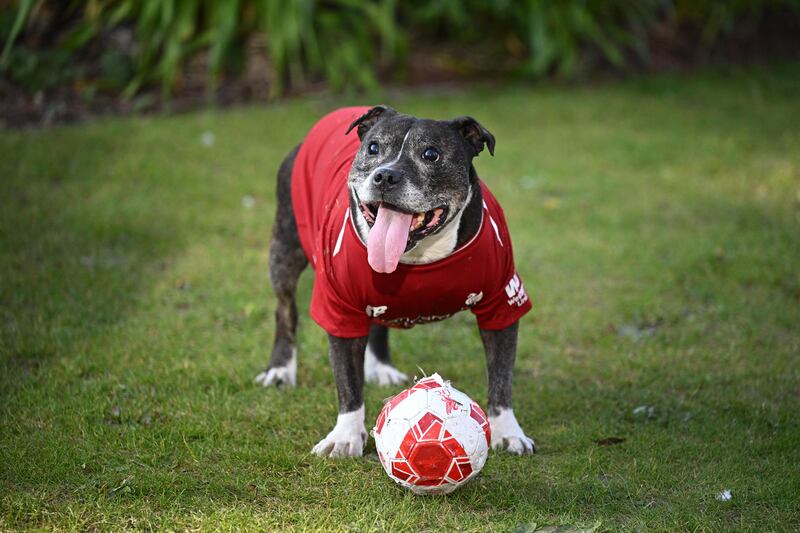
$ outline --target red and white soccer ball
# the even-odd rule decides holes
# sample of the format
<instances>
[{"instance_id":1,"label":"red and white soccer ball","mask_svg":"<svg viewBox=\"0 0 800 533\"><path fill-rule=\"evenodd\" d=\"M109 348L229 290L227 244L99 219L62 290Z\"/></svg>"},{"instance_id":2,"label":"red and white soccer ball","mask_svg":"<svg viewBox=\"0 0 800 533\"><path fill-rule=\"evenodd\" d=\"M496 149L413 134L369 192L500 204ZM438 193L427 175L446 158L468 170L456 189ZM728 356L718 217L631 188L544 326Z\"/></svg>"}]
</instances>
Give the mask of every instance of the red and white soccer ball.
<instances>
[{"instance_id":1,"label":"red and white soccer ball","mask_svg":"<svg viewBox=\"0 0 800 533\"><path fill-rule=\"evenodd\" d=\"M394 481L418 494L449 493L464 484L482 469L487 459L490 442L490 432L488 420L480 406L465 394L457 390L436 373L419 381L386 402L379 415L372 433L375 440L380 460L386 472Z\"/></svg>"}]
</instances>

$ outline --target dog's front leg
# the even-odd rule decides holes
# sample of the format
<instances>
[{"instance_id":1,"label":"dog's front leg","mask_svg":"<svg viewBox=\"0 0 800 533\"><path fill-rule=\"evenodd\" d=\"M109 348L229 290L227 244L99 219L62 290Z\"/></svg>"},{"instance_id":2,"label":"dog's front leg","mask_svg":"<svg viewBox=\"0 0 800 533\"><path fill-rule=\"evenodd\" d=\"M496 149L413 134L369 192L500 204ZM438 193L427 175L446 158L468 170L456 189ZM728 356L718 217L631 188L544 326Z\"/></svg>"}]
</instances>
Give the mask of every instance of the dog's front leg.
<instances>
[{"instance_id":1,"label":"dog's front leg","mask_svg":"<svg viewBox=\"0 0 800 533\"><path fill-rule=\"evenodd\" d=\"M367 439L367 434L364 423L365 415L363 396L364 374L364 355L368 337L351 338L342 338L329 335L329 355L337 388L339 407L339 412L335 426L331 432L313 448L312 452L323 457L338 457L361 456Z\"/></svg>"},{"instance_id":2,"label":"dog's front leg","mask_svg":"<svg viewBox=\"0 0 800 533\"><path fill-rule=\"evenodd\" d=\"M480 330L480 334L485 350L487 361L489 390L488 395L488 411L491 433L492 447L496 449L504 449L511 453L520 455L534 453L536 450L534 440L526 436L517 421L512 408L512 376L516 353L518 322L502 330Z\"/></svg>"}]
</instances>

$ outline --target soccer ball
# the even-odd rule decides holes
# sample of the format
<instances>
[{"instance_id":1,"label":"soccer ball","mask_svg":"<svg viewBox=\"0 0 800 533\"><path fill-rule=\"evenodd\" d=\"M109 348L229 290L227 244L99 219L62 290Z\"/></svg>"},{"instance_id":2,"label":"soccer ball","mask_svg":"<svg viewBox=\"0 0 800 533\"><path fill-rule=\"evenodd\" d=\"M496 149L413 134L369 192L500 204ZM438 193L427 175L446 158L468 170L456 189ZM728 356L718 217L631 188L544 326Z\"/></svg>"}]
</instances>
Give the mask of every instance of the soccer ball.
<instances>
[{"instance_id":1,"label":"soccer ball","mask_svg":"<svg viewBox=\"0 0 800 533\"><path fill-rule=\"evenodd\" d=\"M443 494L451 492L479 473L486 461L490 443L490 433L489 424L483 410L465 394L454 388L437 373L416 382L413 386L401 392L386 402L379 415L372 433L381 463L390 478L417 494Z\"/></svg>"}]
</instances>

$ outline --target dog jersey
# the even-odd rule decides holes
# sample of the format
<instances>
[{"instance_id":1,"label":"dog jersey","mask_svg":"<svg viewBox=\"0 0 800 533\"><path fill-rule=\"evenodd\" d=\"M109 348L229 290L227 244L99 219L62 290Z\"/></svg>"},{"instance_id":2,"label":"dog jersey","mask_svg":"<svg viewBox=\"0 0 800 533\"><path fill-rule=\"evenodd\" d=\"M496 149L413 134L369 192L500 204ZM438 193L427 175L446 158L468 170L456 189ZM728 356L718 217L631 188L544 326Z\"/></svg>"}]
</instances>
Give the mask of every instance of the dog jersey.
<instances>
[{"instance_id":1,"label":"dog jersey","mask_svg":"<svg viewBox=\"0 0 800 533\"><path fill-rule=\"evenodd\" d=\"M361 143L354 128L349 134L345 133L350 124L369 109L365 107L339 108L316 123L305 138L295 158L292 179L292 204L302 247L315 273L310 309L310 316L330 335L347 338L366 336L372 323L402 328L444 319L467 308L475 315L480 329L497 330L510 326L531 309L531 303L514 266L511 242L502 210L488 188L481 182L483 203L481 227L475 237L445 258L426 264L399 264L393 273L376 273L368 264L366 246L357 233L352 216L347 181L350 168Z\"/></svg>"}]
</instances>

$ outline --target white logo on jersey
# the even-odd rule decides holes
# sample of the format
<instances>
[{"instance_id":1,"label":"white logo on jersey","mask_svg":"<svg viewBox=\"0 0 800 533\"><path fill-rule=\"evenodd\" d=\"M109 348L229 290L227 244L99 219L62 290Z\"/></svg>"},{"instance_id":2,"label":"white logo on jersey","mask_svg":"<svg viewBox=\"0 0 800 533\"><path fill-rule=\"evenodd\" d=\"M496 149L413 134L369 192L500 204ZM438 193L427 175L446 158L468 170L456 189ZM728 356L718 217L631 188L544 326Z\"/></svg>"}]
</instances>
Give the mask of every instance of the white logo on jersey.
<instances>
[{"instance_id":1,"label":"white logo on jersey","mask_svg":"<svg viewBox=\"0 0 800 533\"><path fill-rule=\"evenodd\" d=\"M383 315L387 311L388 307L384 305L385 306L375 306L367 305L365 310L367 315L371 317L377 317Z\"/></svg>"},{"instance_id":2,"label":"white logo on jersey","mask_svg":"<svg viewBox=\"0 0 800 533\"><path fill-rule=\"evenodd\" d=\"M516 273L515 273L505 288L505 291L508 297L507 303L510 305L522 306L527 302L528 298L521 281Z\"/></svg>"},{"instance_id":3,"label":"white logo on jersey","mask_svg":"<svg viewBox=\"0 0 800 533\"><path fill-rule=\"evenodd\" d=\"M478 293L470 293L467 298L465 302L466 306L470 307L476 304L482 300L483 296L483 292L482 291Z\"/></svg>"}]
</instances>

